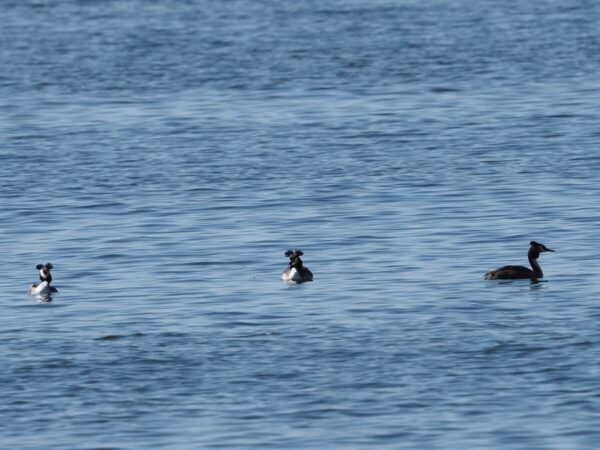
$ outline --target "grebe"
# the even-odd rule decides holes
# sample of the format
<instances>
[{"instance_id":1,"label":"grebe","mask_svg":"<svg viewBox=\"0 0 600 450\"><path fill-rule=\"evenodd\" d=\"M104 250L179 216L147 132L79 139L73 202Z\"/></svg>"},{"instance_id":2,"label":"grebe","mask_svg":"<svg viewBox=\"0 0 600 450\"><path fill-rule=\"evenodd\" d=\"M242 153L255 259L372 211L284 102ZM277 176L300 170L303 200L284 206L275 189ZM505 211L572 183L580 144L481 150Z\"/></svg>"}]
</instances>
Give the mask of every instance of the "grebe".
<instances>
[{"instance_id":1,"label":"grebe","mask_svg":"<svg viewBox=\"0 0 600 450\"><path fill-rule=\"evenodd\" d=\"M484 276L485 279L538 279L543 277L543 272L537 260L541 252L554 252L554 250L548 248L544 245L531 240L528 254L528 258L532 269L522 266L516 266L510 265L502 267L493 271L487 272Z\"/></svg>"},{"instance_id":2,"label":"grebe","mask_svg":"<svg viewBox=\"0 0 600 450\"><path fill-rule=\"evenodd\" d=\"M52 279L51 270L54 266L50 263L45 264L47 265L39 264L35 268L39 271L39 278L42 283L36 284L31 284L28 290L30 295L46 295L57 292L57 289L51 286Z\"/></svg>"},{"instance_id":3,"label":"grebe","mask_svg":"<svg viewBox=\"0 0 600 450\"><path fill-rule=\"evenodd\" d=\"M287 250L284 255L290 259L288 266L281 274L281 279L286 282L293 284L299 284L305 282L313 281L313 274L307 267L303 266L303 262L300 258L303 254L302 250L295 249L297 250Z\"/></svg>"}]
</instances>

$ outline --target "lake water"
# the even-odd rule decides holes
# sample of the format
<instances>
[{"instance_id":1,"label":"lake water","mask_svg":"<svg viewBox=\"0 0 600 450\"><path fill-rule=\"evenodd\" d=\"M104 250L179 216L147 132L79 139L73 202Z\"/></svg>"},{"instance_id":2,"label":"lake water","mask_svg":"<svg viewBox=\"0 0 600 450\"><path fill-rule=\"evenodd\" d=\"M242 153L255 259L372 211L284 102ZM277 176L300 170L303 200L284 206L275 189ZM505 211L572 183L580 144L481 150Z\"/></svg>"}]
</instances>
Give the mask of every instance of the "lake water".
<instances>
[{"instance_id":1,"label":"lake water","mask_svg":"<svg viewBox=\"0 0 600 450\"><path fill-rule=\"evenodd\" d=\"M8 449L466 449L594 449L600 440L600 204L600 112L600 4L584 0L568 2L360 0L296 1L14 1L0 4L0 254L2 258L0 334L0 447ZM482 274L505 264L524 264L531 239L557 250L539 257L546 276L541 283L483 281ZM301 248L316 281L298 286L284 285L279 278L288 248ZM36 264L52 262L56 294L47 302L27 295L27 285L37 281Z\"/></svg>"}]
</instances>

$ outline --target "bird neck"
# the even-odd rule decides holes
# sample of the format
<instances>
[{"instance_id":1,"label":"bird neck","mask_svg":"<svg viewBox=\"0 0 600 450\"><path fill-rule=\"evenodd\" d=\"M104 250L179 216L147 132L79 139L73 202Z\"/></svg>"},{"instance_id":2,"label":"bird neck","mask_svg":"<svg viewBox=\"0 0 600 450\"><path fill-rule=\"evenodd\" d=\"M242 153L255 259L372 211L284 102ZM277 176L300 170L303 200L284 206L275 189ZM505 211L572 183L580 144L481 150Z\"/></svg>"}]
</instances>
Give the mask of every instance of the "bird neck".
<instances>
[{"instance_id":1,"label":"bird neck","mask_svg":"<svg viewBox=\"0 0 600 450\"><path fill-rule=\"evenodd\" d=\"M531 266L536 277L537 278L542 278L543 276L543 272L539 264L538 263L539 252L534 250L530 250L528 254L528 258Z\"/></svg>"}]
</instances>

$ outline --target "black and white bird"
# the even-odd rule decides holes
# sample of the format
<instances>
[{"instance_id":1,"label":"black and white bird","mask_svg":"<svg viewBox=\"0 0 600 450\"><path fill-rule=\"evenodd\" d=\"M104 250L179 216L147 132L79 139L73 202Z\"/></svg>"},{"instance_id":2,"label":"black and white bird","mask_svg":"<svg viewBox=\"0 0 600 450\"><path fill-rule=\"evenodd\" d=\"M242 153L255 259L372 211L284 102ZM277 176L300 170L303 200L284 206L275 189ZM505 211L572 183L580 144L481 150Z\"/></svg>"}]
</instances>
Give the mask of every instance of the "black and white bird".
<instances>
[{"instance_id":1,"label":"black and white bird","mask_svg":"<svg viewBox=\"0 0 600 450\"><path fill-rule=\"evenodd\" d=\"M52 278L51 269L53 269L53 265L50 263L44 264L39 264L35 267L38 270L40 282L39 284L31 284L28 291L30 295L46 295L57 292L57 289L51 286Z\"/></svg>"},{"instance_id":2,"label":"black and white bird","mask_svg":"<svg viewBox=\"0 0 600 450\"><path fill-rule=\"evenodd\" d=\"M313 281L313 274L308 268L304 266L300 256L304 255L301 250L298 249L294 250L289 250L285 252L285 256L289 258L289 262L288 265L281 275L281 279L286 282L293 284L299 284L305 282Z\"/></svg>"}]
</instances>

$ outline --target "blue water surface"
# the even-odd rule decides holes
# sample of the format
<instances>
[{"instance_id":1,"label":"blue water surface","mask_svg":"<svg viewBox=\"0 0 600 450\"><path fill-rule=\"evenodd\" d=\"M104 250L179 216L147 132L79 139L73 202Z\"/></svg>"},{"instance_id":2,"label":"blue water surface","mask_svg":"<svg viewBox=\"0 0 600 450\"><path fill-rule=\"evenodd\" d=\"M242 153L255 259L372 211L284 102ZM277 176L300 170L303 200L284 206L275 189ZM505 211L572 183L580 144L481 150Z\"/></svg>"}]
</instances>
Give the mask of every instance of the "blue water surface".
<instances>
[{"instance_id":1,"label":"blue water surface","mask_svg":"<svg viewBox=\"0 0 600 450\"><path fill-rule=\"evenodd\" d=\"M600 293L599 204L600 4L584 0L568 2L363 0L273 1L14 0L0 3L0 308L0 447L8 449L445 449L592 449L600 440ZM532 239L557 250L539 257L546 276L542 282L482 280L483 273L505 264L527 264L527 247ZM279 280L287 248L301 248L316 281L288 287ZM27 296L27 286L37 280L35 265L52 261L57 294L46 300Z\"/></svg>"}]
</instances>

